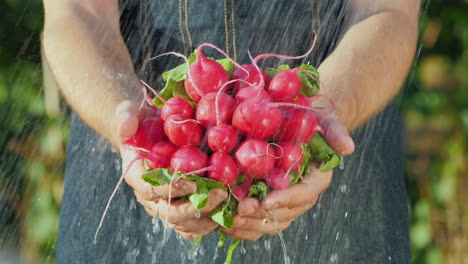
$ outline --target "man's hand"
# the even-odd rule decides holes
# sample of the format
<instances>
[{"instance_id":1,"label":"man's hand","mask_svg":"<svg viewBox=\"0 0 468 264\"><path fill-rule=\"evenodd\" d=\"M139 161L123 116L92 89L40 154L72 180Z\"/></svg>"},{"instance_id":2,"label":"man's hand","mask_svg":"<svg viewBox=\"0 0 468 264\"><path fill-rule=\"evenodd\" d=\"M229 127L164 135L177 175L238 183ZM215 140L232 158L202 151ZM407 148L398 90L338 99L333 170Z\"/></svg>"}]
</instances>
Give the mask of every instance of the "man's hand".
<instances>
[{"instance_id":1,"label":"man's hand","mask_svg":"<svg viewBox=\"0 0 468 264\"><path fill-rule=\"evenodd\" d=\"M291 186L287 189L283 190L276 190L269 193L262 201L252 198L247 198L241 201L238 206L238 213L234 218L234 226L230 229L223 229L226 233L235 238L247 240L256 240L265 234L276 234L286 229L294 219L300 216L305 212L313 207L317 200L319 195L329 186L332 176L332 172L321 172L311 164L309 173L304 177L301 183ZM345 128L337 119L335 115L329 115L318 119L325 132L325 138L337 153L341 155L350 155L354 150L354 143Z\"/></svg>"},{"instance_id":2,"label":"man's hand","mask_svg":"<svg viewBox=\"0 0 468 264\"><path fill-rule=\"evenodd\" d=\"M142 159L135 161L138 155L134 150L122 147L120 150L122 158L123 170L124 174L127 169L125 180L134 190L137 200L145 209L148 214L153 217L156 216L166 223L185 239L193 239L206 234L214 230L218 225L205 215L228 197L226 191L216 190L211 193L207 204L199 214L190 201L172 200L176 198L187 195L196 191L196 184L190 181L180 179L173 183L155 187L142 180L141 177L146 171L144 164ZM146 108L140 109L140 105L135 102L127 101L122 103L117 107L116 116L118 131L118 136L122 142L128 139L134 135L138 128L138 124L140 120L155 115L154 110Z\"/></svg>"}]
</instances>

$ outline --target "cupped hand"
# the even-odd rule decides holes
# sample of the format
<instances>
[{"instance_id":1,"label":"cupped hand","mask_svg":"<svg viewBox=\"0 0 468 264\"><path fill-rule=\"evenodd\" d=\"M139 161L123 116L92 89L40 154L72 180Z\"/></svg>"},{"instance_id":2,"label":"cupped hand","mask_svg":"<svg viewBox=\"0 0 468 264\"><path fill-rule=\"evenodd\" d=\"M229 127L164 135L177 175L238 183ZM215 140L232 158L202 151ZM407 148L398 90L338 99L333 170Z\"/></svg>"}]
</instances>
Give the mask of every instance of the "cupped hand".
<instances>
[{"instance_id":1,"label":"cupped hand","mask_svg":"<svg viewBox=\"0 0 468 264\"><path fill-rule=\"evenodd\" d=\"M144 181L141 177L146 171L143 159L137 159L139 153L130 147L125 147L121 146L120 151L122 159L122 167L125 174L125 181L133 188L137 200L145 209L148 214L153 217L156 216L166 223L185 239L194 239L198 237L209 233L215 229L218 225L207 216L207 213L213 209L227 198L227 192L222 190L215 190L210 194L207 206L198 213L189 200L177 200L177 198L196 192L196 183L182 179L161 186L155 187ZM138 124L140 120L156 115L154 110L145 107L141 109L139 103L131 101L122 102L117 108L116 115L119 142L123 142L134 135L138 128Z\"/></svg>"},{"instance_id":2,"label":"cupped hand","mask_svg":"<svg viewBox=\"0 0 468 264\"><path fill-rule=\"evenodd\" d=\"M222 230L231 236L238 239L249 240L256 240L266 234L274 235L288 228L292 221L310 209L314 206L320 194L327 189L331 182L332 176L332 172L322 172L312 163L309 168L309 173L305 176L299 184L295 184L284 190L275 190L271 192L261 201L254 198L247 198L241 201L238 206L238 213L234 218L234 224L232 228ZM337 119L335 115L328 115L319 118L320 125L324 130L324 135L327 141L337 154L345 156L351 154L354 150L354 143L346 129Z\"/></svg>"}]
</instances>

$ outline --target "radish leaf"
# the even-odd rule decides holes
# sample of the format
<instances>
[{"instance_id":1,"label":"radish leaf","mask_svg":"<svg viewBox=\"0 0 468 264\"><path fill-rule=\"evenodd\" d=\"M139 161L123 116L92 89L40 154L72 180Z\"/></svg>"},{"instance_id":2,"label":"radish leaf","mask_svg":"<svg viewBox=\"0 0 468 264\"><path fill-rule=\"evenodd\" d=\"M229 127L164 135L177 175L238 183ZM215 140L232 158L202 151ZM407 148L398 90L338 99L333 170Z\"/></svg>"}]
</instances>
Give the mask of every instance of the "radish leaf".
<instances>
[{"instance_id":1,"label":"radish leaf","mask_svg":"<svg viewBox=\"0 0 468 264\"><path fill-rule=\"evenodd\" d=\"M171 181L172 177L172 175L167 169L157 168L159 169L152 170L147 172L140 177L144 180L144 181L149 183L154 186L160 186L165 184Z\"/></svg>"},{"instance_id":2,"label":"radish leaf","mask_svg":"<svg viewBox=\"0 0 468 264\"><path fill-rule=\"evenodd\" d=\"M297 72L298 77L300 78L302 84L300 92L303 96L309 97L313 96L319 93L320 88L320 84L319 80L320 76L316 68L312 66L304 64L299 67L300 68L306 70L309 74L315 78L316 79L313 79L306 75L305 73L301 72Z\"/></svg>"},{"instance_id":3,"label":"radish leaf","mask_svg":"<svg viewBox=\"0 0 468 264\"><path fill-rule=\"evenodd\" d=\"M233 225L233 217L234 215L237 211L237 200L232 197L232 195L230 195L228 199L213 210L209 215L212 219L214 221L220 225L226 228L231 228Z\"/></svg>"},{"instance_id":4,"label":"radish leaf","mask_svg":"<svg viewBox=\"0 0 468 264\"><path fill-rule=\"evenodd\" d=\"M341 163L341 159L327 143L323 137L319 133L315 133L308 145L308 148L310 152L310 161L317 163L318 168L323 172L330 171Z\"/></svg>"},{"instance_id":5,"label":"radish leaf","mask_svg":"<svg viewBox=\"0 0 468 264\"><path fill-rule=\"evenodd\" d=\"M288 65L280 65L276 68L268 68L265 70L268 75L272 78L277 74L282 71L289 70L290 70L290 66Z\"/></svg>"},{"instance_id":6,"label":"radish leaf","mask_svg":"<svg viewBox=\"0 0 468 264\"><path fill-rule=\"evenodd\" d=\"M187 195L189 196L189 200L191 201L195 208L199 210L204 208L207 204L209 195L213 189L218 188L223 188L224 184L220 182L214 181L207 178L201 177L197 175L193 174L192 175L186 176L183 178L189 180L196 183L197 187L197 191L194 193Z\"/></svg>"},{"instance_id":7,"label":"radish leaf","mask_svg":"<svg viewBox=\"0 0 468 264\"><path fill-rule=\"evenodd\" d=\"M254 198L258 198L260 200L264 199L267 195L268 191L268 187L266 183L262 181L258 181L258 182L254 184L250 187L250 191L248 197Z\"/></svg>"}]
</instances>

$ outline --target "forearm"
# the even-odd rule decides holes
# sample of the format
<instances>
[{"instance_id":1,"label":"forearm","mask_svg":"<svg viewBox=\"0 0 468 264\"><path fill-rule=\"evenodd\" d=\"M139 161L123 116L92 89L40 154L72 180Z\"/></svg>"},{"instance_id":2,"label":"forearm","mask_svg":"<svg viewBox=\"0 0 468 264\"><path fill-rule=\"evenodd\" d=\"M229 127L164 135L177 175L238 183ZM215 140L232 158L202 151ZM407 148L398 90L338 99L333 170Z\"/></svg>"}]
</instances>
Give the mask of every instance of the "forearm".
<instances>
[{"instance_id":1,"label":"forearm","mask_svg":"<svg viewBox=\"0 0 468 264\"><path fill-rule=\"evenodd\" d=\"M345 124L349 131L354 130L371 118L386 105L399 91L405 79L414 55L417 37L417 19L395 11L384 11L370 16L350 27L343 37L335 51L323 62L319 69L323 84L322 93L329 95L334 101L336 105L336 113L340 121Z\"/></svg>"},{"instance_id":2,"label":"forearm","mask_svg":"<svg viewBox=\"0 0 468 264\"><path fill-rule=\"evenodd\" d=\"M64 96L69 104L87 124L114 144L119 145L116 132L115 110L118 104L129 98L133 98L138 94L140 85L137 77L134 72L131 60L120 33L118 25L118 11L115 6L104 11L100 17L87 10L80 5L68 3L71 1L51 1L44 2L46 17L43 38L44 52L47 60Z\"/></svg>"}]
</instances>

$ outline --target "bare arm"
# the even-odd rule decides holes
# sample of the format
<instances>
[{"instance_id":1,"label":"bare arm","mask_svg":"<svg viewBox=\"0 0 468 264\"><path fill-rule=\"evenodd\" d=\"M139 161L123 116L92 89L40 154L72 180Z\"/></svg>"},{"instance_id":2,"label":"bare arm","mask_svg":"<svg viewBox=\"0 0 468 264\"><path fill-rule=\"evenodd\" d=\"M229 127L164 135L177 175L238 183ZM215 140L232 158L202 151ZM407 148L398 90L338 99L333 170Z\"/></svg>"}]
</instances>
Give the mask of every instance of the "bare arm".
<instances>
[{"instance_id":1,"label":"bare arm","mask_svg":"<svg viewBox=\"0 0 468 264\"><path fill-rule=\"evenodd\" d=\"M136 98L141 86L136 75L126 46L122 38L119 27L118 0L82 1L44 0L45 22L43 38L43 44L46 57L53 73L67 101L71 106L88 125L100 134L106 137L114 146L119 147L119 142L116 126L118 122L115 118L115 112L118 105L125 100Z\"/></svg>"},{"instance_id":2,"label":"bare arm","mask_svg":"<svg viewBox=\"0 0 468 264\"><path fill-rule=\"evenodd\" d=\"M350 5L351 10L348 23L348 29L336 49L322 64L319 69L324 86L322 92L331 96L335 101L337 108L336 113L343 124L351 131L355 129L371 118L386 105L399 91L408 72L415 51L417 36L417 25L420 0L351 0Z\"/></svg>"}]
</instances>

